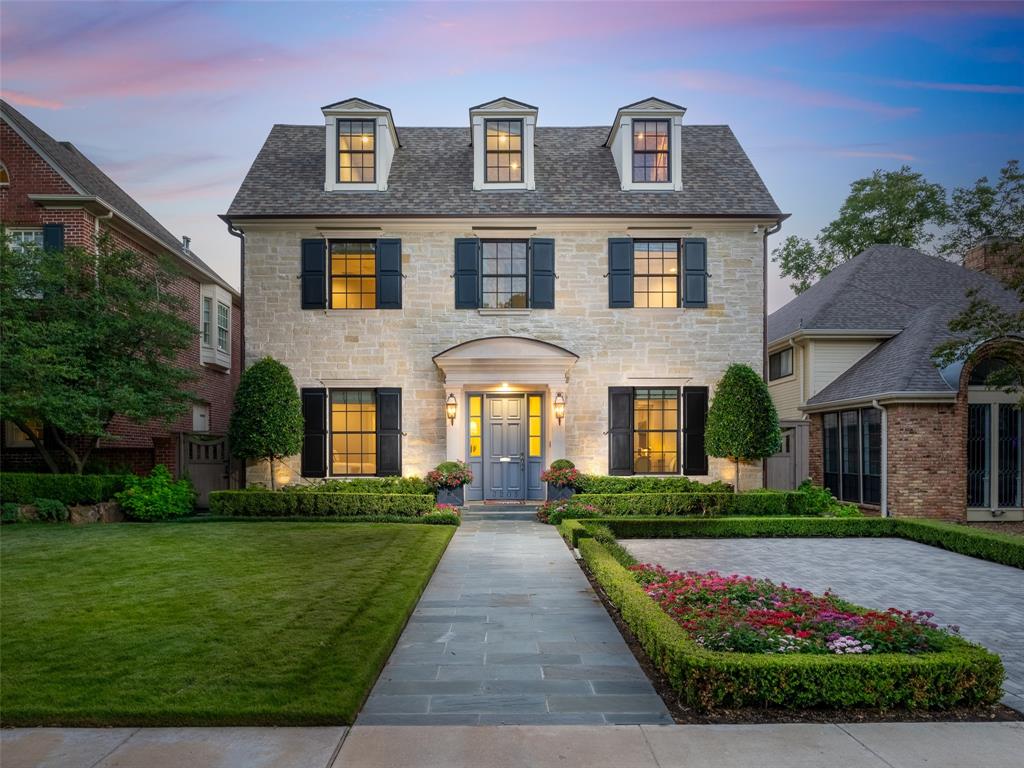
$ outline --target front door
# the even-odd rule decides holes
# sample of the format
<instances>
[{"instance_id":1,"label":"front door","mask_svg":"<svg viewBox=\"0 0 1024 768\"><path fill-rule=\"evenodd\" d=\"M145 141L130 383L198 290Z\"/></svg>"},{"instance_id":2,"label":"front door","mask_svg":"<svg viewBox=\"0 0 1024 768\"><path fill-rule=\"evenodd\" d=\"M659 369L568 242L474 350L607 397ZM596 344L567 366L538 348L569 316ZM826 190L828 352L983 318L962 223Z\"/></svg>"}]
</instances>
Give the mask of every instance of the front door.
<instances>
[{"instance_id":1,"label":"front door","mask_svg":"<svg viewBox=\"0 0 1024 768\"><path fill-rule=\"evenodd\" d=\"M485 481L485 495L487 499L506 500L525 500L525 395L501 396L487 395L486 400Z\"/></svg>"}]
</instances>

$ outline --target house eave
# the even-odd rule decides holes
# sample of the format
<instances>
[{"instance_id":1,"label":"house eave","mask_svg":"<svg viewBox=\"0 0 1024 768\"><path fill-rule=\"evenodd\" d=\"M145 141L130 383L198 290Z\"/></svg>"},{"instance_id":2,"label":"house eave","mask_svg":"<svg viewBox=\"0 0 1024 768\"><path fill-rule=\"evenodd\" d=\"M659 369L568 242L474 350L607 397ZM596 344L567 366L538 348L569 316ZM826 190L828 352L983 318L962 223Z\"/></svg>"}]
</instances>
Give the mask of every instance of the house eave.
<instances>
[{"instance_id":1,"label":"house eave","mask_svg":"<svg viewBox=\"0 0 1024 768\"><path fill-rule=\"evenodd\" d=\"M888 392L830 401L799 406L799 410L808 414L860 406L868 406L875 402L884 405L900 403L934 404L955 403L957 392L901 391Z\"/></svg>"},{"instance_id":2,"label":"house eave","mask_svg":"<svg viewBox=\"0 0 1024 768\"><path fill-rule=\"evenodd\" d=\"M800 329L784 336L769 341L768 350L773 351L789 346L794 343L807 339L822 340L867 340L892 338L901 333L903 329L875 329L865 328L863 329Z\"/></svg>"}]
</instances>

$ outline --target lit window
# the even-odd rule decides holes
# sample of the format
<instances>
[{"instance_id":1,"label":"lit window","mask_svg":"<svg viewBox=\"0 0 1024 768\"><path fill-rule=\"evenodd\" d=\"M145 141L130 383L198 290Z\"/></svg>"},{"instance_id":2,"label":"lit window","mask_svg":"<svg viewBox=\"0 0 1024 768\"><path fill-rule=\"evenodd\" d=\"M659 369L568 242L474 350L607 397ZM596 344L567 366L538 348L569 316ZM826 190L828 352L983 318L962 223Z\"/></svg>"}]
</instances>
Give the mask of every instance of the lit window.
<instances>
[{"instance_id":1,"label":"lit window","mask_svg":"<svg viewBox=\"0 0 1024 768\"><path fill-rule=\"evenodd\" d=\"M211 346L212 305L213 300L209 297L204 297L202 304L202 343L206 346Z\"/></svg>"},{"instance_id":2,"label":"lit window","mask_svg":"<svg viewBox=\"0 0 1024 768\"><path fill-rule=\"evenodd\" d=\"M768 370L769 381L771 381L792 375L793 371L792 362L792 348L788 348L769 355L769 372Z\"/></svg>"},{"instance_id":3,"label":"lit window","mask_svg":"<svg viewBox=\"0 0 1024 768\"><path fill-rule=\"evenodd\" d=\"M335 309L372 309L376 307L376 267L375 244L371 241L331 242L331 307Z\"/></svg>"},{"instance_id":4,"label":"lit window","mask_svg":"<svg viewBox=\"0 0 1024 768\"><path fill-rule=\"evenodd\" d=\"M523 181L522 170L522 142L523 124L521 120L487 120L485 125L486 141L486 182L519 182Z\"/></svg>"},{"instance_id":5,"label":"lit window","mask_svg":"<svg viewBox=\"0 0 1024 768\"><path fill-rule=\"evenodd\" d=\"M485 241L481 243L483 260L482 279L482 308L527 308L527 241Z\"/></svg>"},{"instance_id":6,"label":"lit window","mask_svg":"<svg viewBox=\"0 0 1024 768\"><path fill-rule=\"evenodd\" d=\"M4 423L4 445L9 448L34 447L31 436L10 420ZM41 438L43 430L42 422L34 419L25 422L25 425L37 439Z\"/></svg>"},{"instance_id":7,"label":"lit window","mask_svg":"<svg viewBox=\"0 0 1024 768\"><path fill-rule=\"evenodd\" d=\"M344 183L371 183L375 181L375 120L337 120L339 162L338 173L338 181Z\"/></svg>"},{"instance_id":8,"label":"lit window","mask_svg":"<svg viewBox=\"0 0 1024 768\"><path fill-rule=\"evenodd\" d=\"M679 274L679 241L650 242L636 241L634 245L634 306L640 308L678 307Z\"/></svg>"},{"instance_id":9,"label":"lit window","mask_svg":"<svg viewBox=\"0 0 1024 768\"><path fill-rule=\"evenodd\" d=\"M10 183L10 176L6 165L0 162L0 186L8 186Z\"/></svg>"},{"instance_id":10,"label":"lit window","mask_svg":"<svg viewBox=\"0 0 1024 768\"><path fill-rule=\"evenodd\" d=\"M676 388L659 389L636 389L634 397L633 432L633 450L634 472L638 474L674 474L678 472L679 434L678 404L680 391Z\"/></svg>"},{"instance_id":11,"label":"lit window","mask_svg":"<svg viewBox=\"0 0 1024 768\"><path fill-rule=\"evenodd\" d=\"M529 423L528 426L529 448L528 455L533 458L542 456L542 398L538 395L529 395L528 414Z\"/></svg>"},{"instance_id":12,"label":"lit window","mask_svg":"<svg viewBox=\"0 0 1024 768\"><path fill-rule=\"evenodd\" d=\"M337 390L331 392L331 474L336 475L374 475L376 471L376 405L373 390Z\"/></svg>"},{"instance_id":13,"label":"lit window","mask_svg":"<svg viewBox=\"0 0 1024 768\"><path fill-rule=\"evenodd\" d=\"M229 351L230 313L230 309L226 304L218 302L217 331L217 345L219 350L225 352Z\"/></svg>"},{"instance_id":14,"label":"lit window","mask_svg":"<svg viewBox=\"0 0 1024 768\"><path fill-rule=\"evenodd\" d=\"M669 165L669 137L670 123L666 120L634 120L632 124L633 132L633 182L670 182Z\"/></svg>"},{"instance_id":15,"label":"lit window","mask_svg":"<svg viewBox=\"0 0 1024 768\"><path fill-rule=\"evenodd\" d=\"M480 457L482 449L481 439L482 431L482 397L479 395L474 395L469 397L469 456L475 458Z\"/></svg>"}]
</instances>

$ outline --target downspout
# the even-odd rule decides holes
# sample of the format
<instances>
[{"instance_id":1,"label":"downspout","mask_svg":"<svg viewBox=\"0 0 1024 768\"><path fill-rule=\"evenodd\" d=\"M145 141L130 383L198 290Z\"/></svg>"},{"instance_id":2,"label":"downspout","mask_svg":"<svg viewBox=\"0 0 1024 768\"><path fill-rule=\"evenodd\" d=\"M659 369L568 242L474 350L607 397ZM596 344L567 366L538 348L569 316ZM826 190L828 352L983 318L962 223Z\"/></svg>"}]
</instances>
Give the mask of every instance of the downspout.
<instances>
[{"instance_id":1,"label":"downspout","mask_svg":"<svg viewBox=\"0 0 1024 768\"><path fill-rule=\"evenodd\" d=\"M767 349L768 345L767 330L767 286L768 264L768 237L780 231L782 224L781 220L771 227L764 229L763 240L762 281L762 378L766 383L768 379L768 360ZM767 487L767 462L762 460L762 488ZM739 478L737 469L737 483Z\"/></svg>"},{"instance_id":2,"label":"downspout","mask_svg":"<svg viewBox=\"0 0 1024 768\"><path fill-rule=\"evenodd\" d=\"M241 359L239 363L243 372L245 367L245 334L246 322L244 294L245 290L245 232L234 227L230 222L226 222L229 234L238 238L240 242L240 308L242 313L240 325L239 342ZM244 489L246 485L246 465L243 460L239 469L239 487Z\"/></svg>"},{"instance_id":3,"label":"downspout","mask_svg":"<svg viewBox=\"0 0 1024 768\"><path fill-rule=\"evenodd\" d=\"M887 445L888 439L887 412L886 408L880 405L878 399L873 399L871 403L872 408L881 411L881 454L882 458L881 475L880 512L882 517L890 517L887 503L888 469L888 458Z\"/></svg>"}]
</instances>

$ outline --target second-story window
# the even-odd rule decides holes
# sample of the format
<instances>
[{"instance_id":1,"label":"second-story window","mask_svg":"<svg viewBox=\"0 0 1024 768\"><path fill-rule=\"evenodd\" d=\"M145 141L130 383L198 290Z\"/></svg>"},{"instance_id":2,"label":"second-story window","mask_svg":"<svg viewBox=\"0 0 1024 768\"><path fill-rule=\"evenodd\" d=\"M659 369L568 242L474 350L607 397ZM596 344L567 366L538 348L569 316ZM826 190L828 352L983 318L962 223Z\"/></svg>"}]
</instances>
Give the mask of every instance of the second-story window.
<instances>
[{"instance_id":1,"label":"second-story window","mask_svg":"<svg viewBox=\"0 0 1024 768\"><path fill-rule=\"evenodd\" d=\"M633 136L633 182L670 182L669 163L669 136L670 124L669 120L634 120L632 124Z\"/></svg>"},{"instance_id":2,"label":"second-story window","mask_svg":"<svg viewBox=\"0 0 1024 768\"><path fill-rule=\"evenodd\" d=\"M793 375L793 365L792 348L787 348L769 355L769 381L772 381Z\"/></svg>"},{"instance_id":3,"label":"second-story window","mask_svg":"<svg viewBox=\"0 0 1024 768\"><path fill-rule=\"evenodd\" d=\"M522 241L485 241L481 243L482 251L482 278L481 307L498 309L511 308L528 308L527 286L528 276L527 241Z\"/></svg>"},{"instance_id":4,"label":"second-story window","mask_svg":"<svg viewBox=\"0 0 1024 768\"><path fill-rule=\"evenodd\" d=\"M486 181L490 183L497 182L523 182L522 163L523 157L522 146L523 120L485 120L486 146Z\"/></svg>"},{"instance_id":5,"label":"second-story window","mask_svg":"<svg viewBox=\"0 0 1024 768\"><path fill-rule=\"evenodd\" d=\"M375 120L337 120L338 140L338 181L344 183L375 183Z\"/></svg>"},{"instance_id":6,"label":"second-story window","mask_svg":"<svg viewBox=\"0 0 1024 768\"><path fill-rule=\"evenodd\" d=\"M204 296L202 304L202 341L205 346L211 346L212 310L213 298Z\"/></svg>"},{"instance_id":7,"label":"second-story window","mask_svg":"<svg viewBox=\"0 0 1024 768\"><path fill-rule=\"evenodd\" d=\"M225 352L229 352L230 316L230 308L224 303L218 302L217 331L217 345L219 350Z\"/></svg>"},{"instance_id":8,"label":"second-story window","mask_svg":"<svg viewBox=\"0 0 1024 768\"><path fill-rule=\"evenodd\" d=\"M679 307L679 241L634 241L634 306L641 308L656 308Z\"/></svg>"},{"instance_id":9,"label":"second-story window","mask_svg":"<svg viewBox=\"0 0 1024 768\"><path fill-rule=\"evenodd\" d=\"M330 283L331 309L376 309L376 255L374 241L337 241L331 243L330 263L331 275Z\"/></svg>"}]
</instances>

